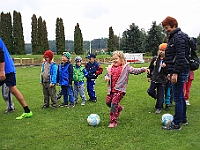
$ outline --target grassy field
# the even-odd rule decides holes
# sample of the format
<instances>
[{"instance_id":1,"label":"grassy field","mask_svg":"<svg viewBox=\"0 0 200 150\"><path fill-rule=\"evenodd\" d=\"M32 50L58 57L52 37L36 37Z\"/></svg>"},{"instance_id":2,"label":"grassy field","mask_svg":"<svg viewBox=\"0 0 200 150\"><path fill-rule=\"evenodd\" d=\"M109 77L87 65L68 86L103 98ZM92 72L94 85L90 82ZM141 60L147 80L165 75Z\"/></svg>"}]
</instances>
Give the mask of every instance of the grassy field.
<instances>
[{"instance_id":1,"label":"grassy field","mask_svg":"<svg viewBox=\"0 0 200 150\"><path fill-rule=\"evenodd\" d=\"M96 81L96 92L98 99L98 103L91 103L87 102L85 106L81 106L80 103L71 109L67 108L47 109L41 109L43 102L42 88L39 83L40 71L40 67L17 67L17 86L23 94L30 108L34 114L32 118L28 118L21 120L15 120L15 117L19 116L24 111L15 98L14 99L16 111L15 112L7 115L3 114L5 107L5 103L1 97L0 103L0 111L1 115L0 120L0 149L11 150L46 150L123 150L186 150L199 150L200 148L199 136L200 124L200 120L198 120L200 112L200 104L199 100L200 92L200 75L199 77L200 70L195 71L195 79L192 86L190 100L191 106L188 106L187 112L189 125L182 127L182 130L178 131L163 131L161 128L161 123L160 121L162 114L167 113L164 109L161 114L155 114L155 100L148 96L146 91L149 86L146 77L146 73L137 76L131 75L130 76L126 94L121 103L125 108L119 118L118 127L111 129L107 127L109 123L109 109L105 104L105 99L107 92L107 86L104 80L105 70L103 73ZM102 118L100 124L96 127L88 126L86 119L89 114L96 113ZM168 113L174 114L174 104ZM148 64L138 64L134 67L148 66ZM103 65L104 69L107 66Z\"/></svg>"}]
</instances>

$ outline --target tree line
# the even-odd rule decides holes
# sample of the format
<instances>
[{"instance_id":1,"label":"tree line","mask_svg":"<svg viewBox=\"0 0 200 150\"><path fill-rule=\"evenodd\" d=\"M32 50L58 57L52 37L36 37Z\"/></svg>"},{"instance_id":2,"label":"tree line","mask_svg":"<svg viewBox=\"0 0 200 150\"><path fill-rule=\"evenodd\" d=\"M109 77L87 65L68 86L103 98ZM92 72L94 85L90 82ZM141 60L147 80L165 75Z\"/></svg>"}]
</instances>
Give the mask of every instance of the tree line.
<instances>
[{"instance_id":1,"label":"tree line","mask_svg":"<svg viewBox=\"0 0 200 150\"><path fill-rule=\"evenodd\" d=\"M37 17L34 13L31 19L31 43L27 43L25 44L23 32L22 19L20 12L13 10L13 20L10 12L7 13L1 12L0 21L0 37L2 38L11 54L38 54L43 54L47 49L51 49L55 54L60 54L64 51L68 51L74 53L78 55L87 54L91 51L92 53L96 53L103 52L111 53L116 50L121 50L125 52L132 53L145 53L153 56L157 54L158 45L163 42L167 42L167 38L165 33L162 28L161 24L157 24L156 21L153 21L151 27L147 32L144 28L140 29L139 26L134 23L130 24L128 29L123 32L121 36L114 33L114 29L112 27L108 27L108 38L104 38L94 39L90 41L84 41L83 37L79 23L76 24L74 30L74 40L66 40L65 36L63 20L62 18L56 18L55 35L55 40L48 40L48 34L45 20L43 20L41 16ZM200 35L196 37L198 46L198 51L200 54Z\"/></svg>"}]
</instances>

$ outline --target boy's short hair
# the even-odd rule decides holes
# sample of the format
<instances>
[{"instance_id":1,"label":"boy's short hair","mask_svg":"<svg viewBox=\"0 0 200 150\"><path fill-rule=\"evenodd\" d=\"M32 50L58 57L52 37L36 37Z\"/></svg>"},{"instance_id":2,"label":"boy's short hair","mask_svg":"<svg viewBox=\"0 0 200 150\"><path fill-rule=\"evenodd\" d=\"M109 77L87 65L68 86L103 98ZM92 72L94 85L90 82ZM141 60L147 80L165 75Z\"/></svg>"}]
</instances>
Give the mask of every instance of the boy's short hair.
<instances>
[{"instance_id":1,"label":"boy's short hair","mask_svg":"<svg viewBox=\"0 0 200 150\"><path fill-rule=\"evenodd\" d=\"M167 17L161 22L163 27L167 25L170 25L171 27L175 27L173 26L178 27L178 23L176 19L172 17L169 16Z\"/></svg>"},{"instance_id":2,"label":"boy's short hair","mask_svg":"<svg viewBox=\"0 0 200 150\"><path fill-rule=\"evenodd\" d=\"M86 57L86 58L90 59L91 58L96 58L96 55L95 54L91 54Z\"/></svg>"}]
</instances>

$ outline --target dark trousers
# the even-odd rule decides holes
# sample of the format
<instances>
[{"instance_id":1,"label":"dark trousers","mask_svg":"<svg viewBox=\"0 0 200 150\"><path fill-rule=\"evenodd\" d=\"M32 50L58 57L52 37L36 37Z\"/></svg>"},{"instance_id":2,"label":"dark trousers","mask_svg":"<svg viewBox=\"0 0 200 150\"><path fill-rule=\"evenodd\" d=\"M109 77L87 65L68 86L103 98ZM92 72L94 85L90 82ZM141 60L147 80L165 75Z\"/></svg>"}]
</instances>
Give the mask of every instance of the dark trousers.
<instances>
[{"instance_id":1,"label":"dark trousers","mask_svg":"<svg viewBox=\"0 0 200 150\"><path fill-rule=\"evenodd\" d=\"M147 92L149 95L150 96L155 99L156 99L156 103L155 108L158 109L162 109L163 100L164 96L164 85L160 83L156 83L152 81L151 82L149 89L148 88Z\"/></svg>"}]
</instances>

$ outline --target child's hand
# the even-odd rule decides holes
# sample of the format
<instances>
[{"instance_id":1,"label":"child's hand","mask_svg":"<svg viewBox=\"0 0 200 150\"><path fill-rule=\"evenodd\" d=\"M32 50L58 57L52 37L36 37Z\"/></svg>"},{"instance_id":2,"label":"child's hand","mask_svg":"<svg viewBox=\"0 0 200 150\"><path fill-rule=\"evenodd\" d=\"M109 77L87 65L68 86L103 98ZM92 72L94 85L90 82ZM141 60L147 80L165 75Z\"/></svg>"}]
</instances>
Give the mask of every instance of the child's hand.
<instances>
[{"instance_id":1,"label":"child's hand","mask_svg":"<svg viewBox=\"0 0 200 150\"><path fill-rule=\"evenodd\" d=\"M164 62L162 65L163 69L166 65Z\"/></svg>"},{"instance_id":2,"label":"child's hand","mask_svg":"<svg viewBox=\"0 0 200 150\"><path fill-rule=\"evenodd\" d=\"M150 82L152 80L149 78L147 78L147 81Z\"/></svg>"},{"instance_id":3,"label":"child's hand","mask_svg":"<svg viewBox=\"0 0 200 150\"><path fill-rule=\"evenodd\" d=\"M110 78L106 76L105 77L105 81L108 82L110 81Z\"/></svg>"},{"instance_id":4,"label":"child's hand","mask_svg":"<svg viewBox=\"0 0 200 150\"><path fill-rule=\"evenodd\" d=\"M55 85L51 83L50 82L49 86L52 87Z\"/></svg>"}]
</instances>

